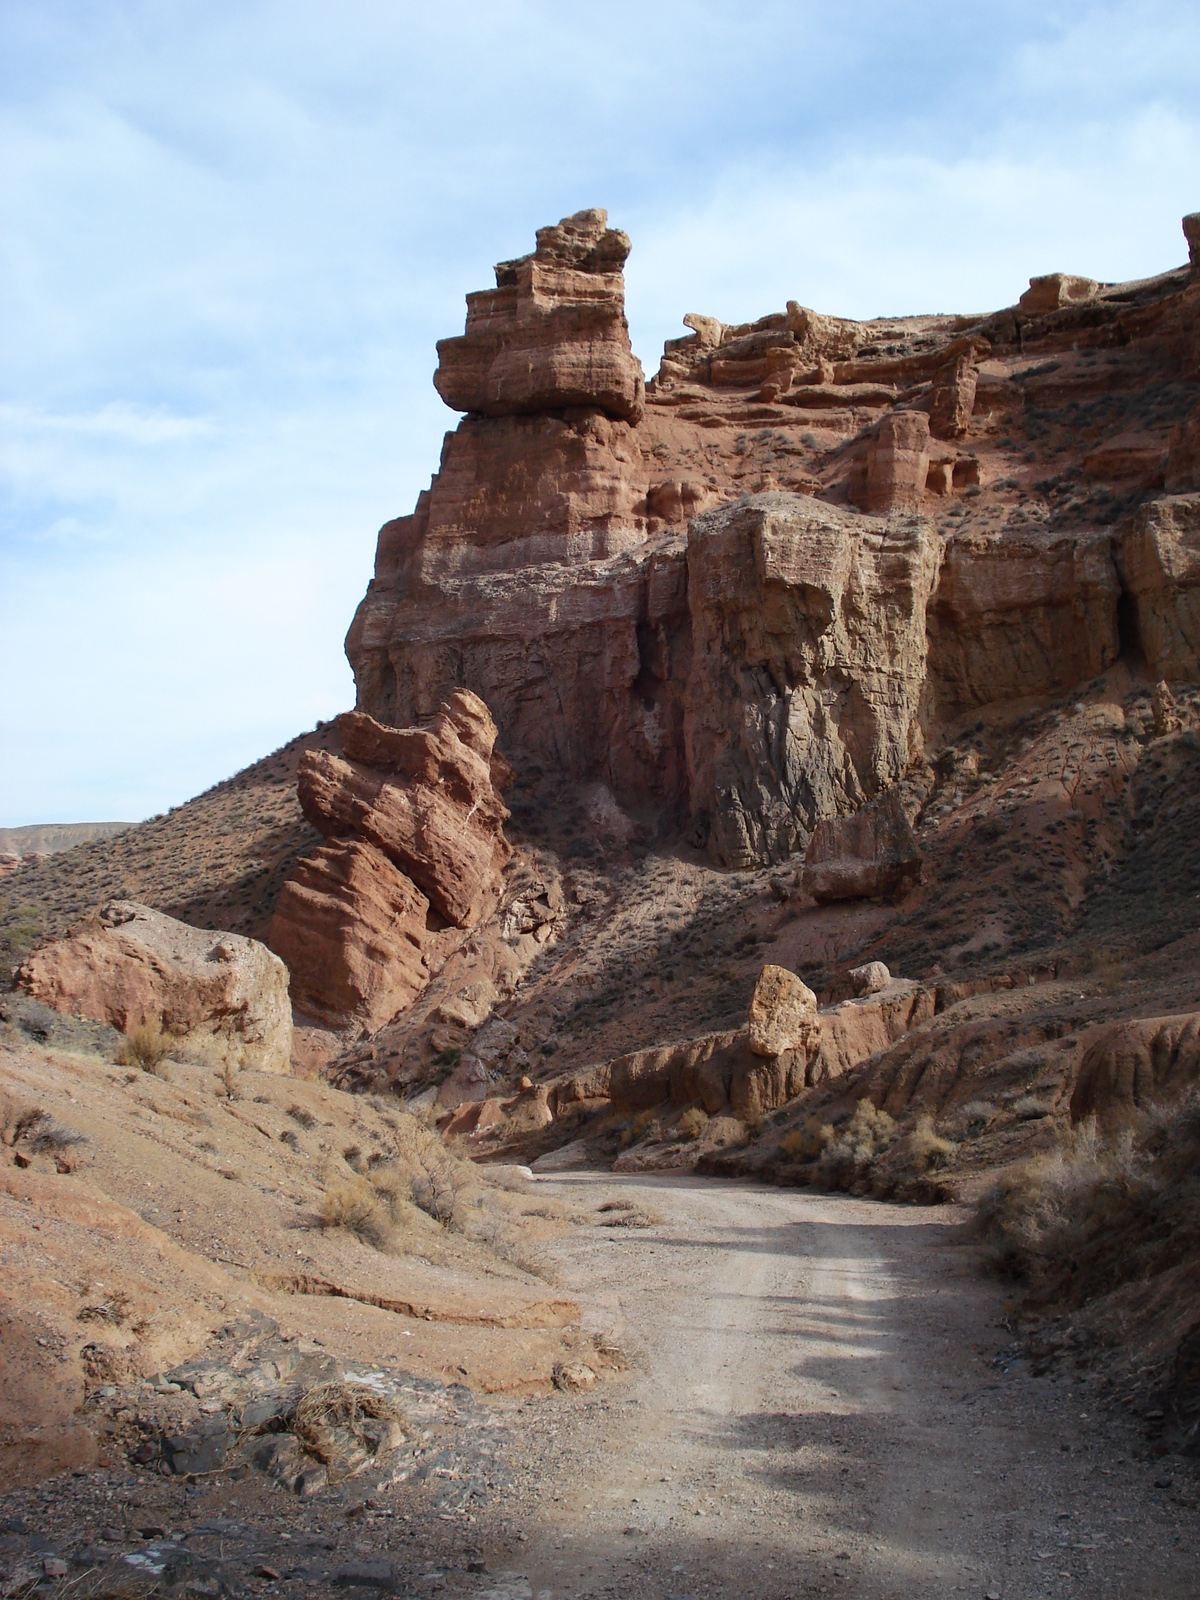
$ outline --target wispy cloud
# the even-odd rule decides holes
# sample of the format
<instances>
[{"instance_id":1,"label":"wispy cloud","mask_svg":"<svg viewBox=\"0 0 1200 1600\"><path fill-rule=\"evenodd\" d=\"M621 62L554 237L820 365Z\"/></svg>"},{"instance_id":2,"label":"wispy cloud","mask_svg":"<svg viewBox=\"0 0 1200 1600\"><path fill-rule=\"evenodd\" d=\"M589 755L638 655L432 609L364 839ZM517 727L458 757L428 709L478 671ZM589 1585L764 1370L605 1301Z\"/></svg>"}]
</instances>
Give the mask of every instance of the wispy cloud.
<instances>
[{"instance_id":1,"label":"wispy cloud","mask_svg":"<svg viewBox=\"0 0 1200 1600\"><path fill-rule=\"evenodd\" d=\"M530 249L535 226L598 203L634 236L627 296L635 348L651 370L688 309L749 318L793 298L843 313L991 306L1015 300L1031 273L1061 267L1111 279L1158 270L1183 258L1179 216L1200 204L1200 15L1192 3L881 4L617 0L598 11L534 0L418 6L386 0L254 0L242 6L155 6L147 0L8 0L0 10L0 348L0 822L143 814L183 798L352 697L341 640L370 572L374 529L411 505L436 466L441 434L455 422L431 389L435 339L462 327L464 293L487 282L492 262Z\"/></svg>"}]
</instances>

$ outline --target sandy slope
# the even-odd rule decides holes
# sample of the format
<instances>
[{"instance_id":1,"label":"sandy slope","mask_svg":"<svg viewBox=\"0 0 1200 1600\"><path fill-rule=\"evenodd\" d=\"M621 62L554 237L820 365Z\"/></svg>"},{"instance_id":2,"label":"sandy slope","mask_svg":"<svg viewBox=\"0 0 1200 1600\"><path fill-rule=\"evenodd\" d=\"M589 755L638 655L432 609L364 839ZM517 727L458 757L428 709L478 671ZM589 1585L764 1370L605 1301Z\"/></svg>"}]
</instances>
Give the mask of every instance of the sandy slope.
<instances>
[{"instance_id":1,"label":"sandy slope","mask_svg":"<svg viewBox=\"0 0 1200 1600\"><path fill-rule=\"evenodd\" d=\"M976 1273L959 1214L676 1179L631 1180L578 1176L546 1185L560 1193L633 1202L651 1227L613 1230L563 1261L563 1281L634 1354L635 1376L626 1395L544 1407L527 1425L520 1472L523 1503L504 1519L529 1537L493 1553L500 1594L785 1595L826 1592L868 1596L1088 1594L1178 1596L1195 1594L1196 1507L1179 1505L1180 1463L1165 1473L1130 1459L1139 1442L1130 1428L1100 1415L1083 1380L1041 1378L992 1362L1007 1339L1000 1294Z\"/></svg>"}]
</instances>

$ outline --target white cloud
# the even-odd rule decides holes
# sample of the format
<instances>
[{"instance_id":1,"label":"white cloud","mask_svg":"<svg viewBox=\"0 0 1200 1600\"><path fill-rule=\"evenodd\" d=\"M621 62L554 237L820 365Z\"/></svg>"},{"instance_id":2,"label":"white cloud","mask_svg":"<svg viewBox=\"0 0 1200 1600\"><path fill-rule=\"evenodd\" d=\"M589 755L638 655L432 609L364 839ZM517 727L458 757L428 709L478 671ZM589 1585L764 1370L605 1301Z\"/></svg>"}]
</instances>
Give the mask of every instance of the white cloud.
<instances>
[{"instance_id":1,"label":"white cloud","mask_svg":"<svg viewBox=\"0 0 1200 1600\"><path fill-rule=\"evenodd\" d=\"M0 823L141 814L182 799L352 698L341 640L370 572L375 528L410 505L436 468L442 431L455 423L430 386L436 339L462 328L463 294L488 282L492 262L530 249L536 225L599 203L634 237L627 297L635 347L650 371L687 309L745 320L794 298L841 313L986 308L1015 300L1031 273L1061 267L1111 279L1157 270L1183 259L1179 215L1200 205L1200 18L1191 4L829 5L822 3L614 3L592 12L536 0L430 7L369 0L350 9L310 0L160 7L149 0L9 0L0 11L0 344Z\"/></svg>"}]
</instances>

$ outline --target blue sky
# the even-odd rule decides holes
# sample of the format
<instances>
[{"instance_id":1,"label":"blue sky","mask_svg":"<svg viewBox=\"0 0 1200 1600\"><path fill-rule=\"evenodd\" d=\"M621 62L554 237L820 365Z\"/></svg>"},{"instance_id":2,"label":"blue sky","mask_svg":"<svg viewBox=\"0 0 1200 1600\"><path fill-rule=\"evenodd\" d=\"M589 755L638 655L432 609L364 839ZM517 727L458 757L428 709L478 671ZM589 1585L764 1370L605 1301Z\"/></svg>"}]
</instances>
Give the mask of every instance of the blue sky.
<instances>
[{"instance_id":1,"label":"blue sky","mask_svg":"<svg viewBox=\"0 0 1200 1600\"><path fill-rule=\"evenodd\" d=\"M462 330L464 293L489 283L491 263L530 250L536 226L597 203L633 237L626 302L635 349L649 372L689 309L743 321L795 300L844 315L987 309L1014 302L1031 274L1063 268L1108 280L1148 275L1186 259L1180 216L1200 207L1200 10L1193 3L1120 5L632 4L349 4L2 0L0 37L0 824L142 817L185 799L353 700L341 641L369 576L378 524L410 509L454 420L431 386L436 338Z\"/></svg>"}]
</instances>

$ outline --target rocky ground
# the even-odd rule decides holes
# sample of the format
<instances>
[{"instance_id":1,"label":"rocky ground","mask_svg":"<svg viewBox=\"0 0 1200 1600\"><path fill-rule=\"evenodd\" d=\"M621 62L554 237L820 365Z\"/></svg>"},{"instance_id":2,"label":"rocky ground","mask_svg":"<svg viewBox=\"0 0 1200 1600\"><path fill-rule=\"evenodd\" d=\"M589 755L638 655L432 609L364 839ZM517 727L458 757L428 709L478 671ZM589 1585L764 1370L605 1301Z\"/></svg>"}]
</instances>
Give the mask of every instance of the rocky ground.
<instances>
[{"instance_id":1,"label":"rocky ground","mask_svg":"<svg viewBox=\"0 0 1200 1600\"><path fill-rule=\"evenodd\" d=\"M535 1191L569 1212L622 1223L549 1242L542 1264L580 1304L580 1328L607 1349L621 1348L628 1369L583 1392L477 1402L464 1389L397 1377L393 1391L412 1448L402 1452L409 1475L370 1473L297 1496L255 1470L174 1474L115 1455L43 1488L9 1492L0 1503L8 1592L105 1594L440 1593L479 1596L801 1594L1182 1596L1192 1594L1199 1483L1194 1464L1156 1455L1156 1419L1120 1408L1108 1371L1060 1325L1059 1356L1014 1339L1004 1295L979 1277L961 1213L710 1184L694 1178L581 1177L541 1181Z\"/></svg>"}]
</instances>

